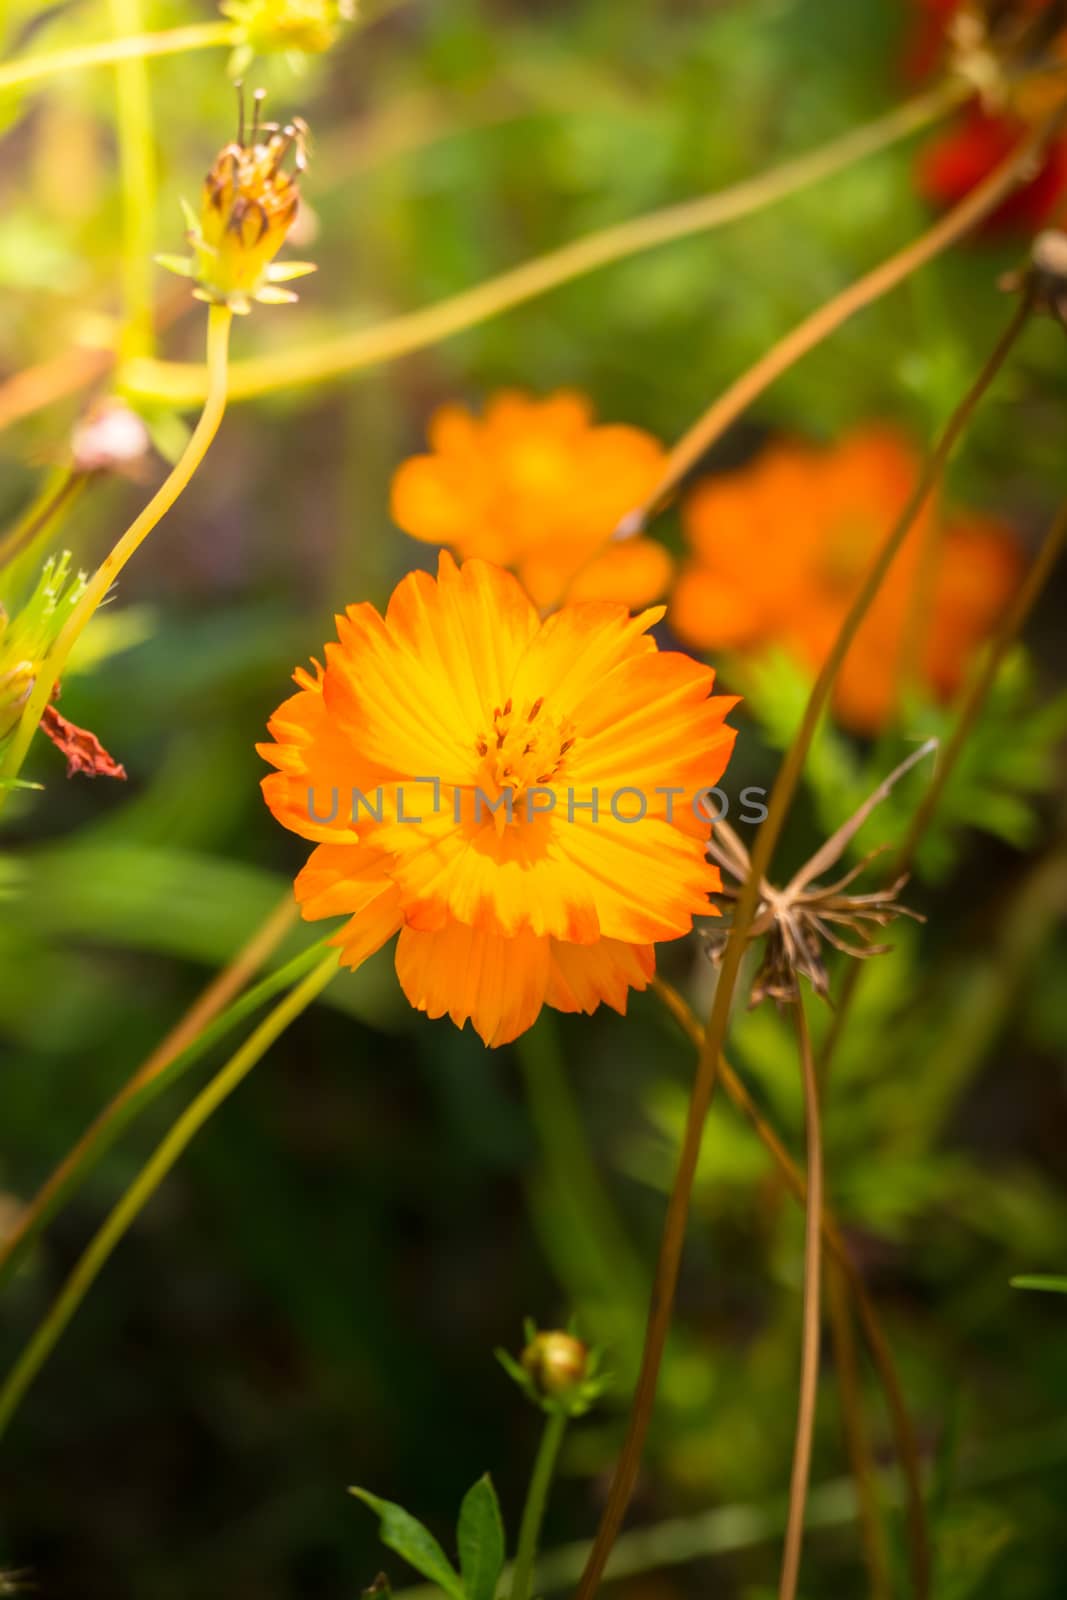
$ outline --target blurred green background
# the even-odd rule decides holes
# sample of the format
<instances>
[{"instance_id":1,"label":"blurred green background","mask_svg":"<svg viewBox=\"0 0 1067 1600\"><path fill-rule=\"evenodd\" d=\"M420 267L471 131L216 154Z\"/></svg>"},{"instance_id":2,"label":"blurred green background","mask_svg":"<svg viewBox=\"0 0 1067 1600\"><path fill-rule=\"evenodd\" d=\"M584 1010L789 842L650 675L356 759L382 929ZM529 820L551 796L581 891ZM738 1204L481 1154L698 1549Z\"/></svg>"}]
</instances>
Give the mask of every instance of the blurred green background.
<instances>
[{"instance_id":1,"label":"blurred green background","mask_svg":"<svg viewBox=\"0 0 1067 1600\"><path fill-rule=\"evenodd\" d=\"M334 984L212 1121L116 1254L25 1404L0 1454L0 1564L26 1569L43 1594L91 1600L352 1600L383 1565L399 1588L408 1580L346 1484L403 1501L446 1540L463 1490L488 1468L515 1532L539 1421L492 1359L494 1345L518 1347L523 1316L579 1326L607 1346L615 1394L571 1433L546 1532L549 1548L592 1532L623 1425L659 1228L693 1065L691 1050L651 996L633 998L630 1017L548 1018L526 1042L498 1052L406 1008L385 955ZM921 230L928 216L913 187L914 140L749 219L607 268L436 346L337 382L234 405L206 465L121 584L130 647L68 683L63 711L95 730L130 772L128 786L64 780L58 754L35 749L31 774L47 788L9 808L0 845L0 1204L10 1216L283 891L307 852L265 813L254 746L295 665L320 648L344 603L385 599L396 578L430 553L389 526L388 478L446 398L477 405L498 385L586 390L601 415L675 439L720 389L810 308ZM871 965L834 1071L826 1124L830 1191L885 1319L931 1464L938 1600L1059 1600L1067 1590L1067 1300L1009 1289L1013 1272L1066 1270L1067 859L1061 777L1064 582L1057 580L1011 662L908 898L931 920L893 929L894 954ZM595 228L732 183L885 111L910 91L901 66L910 7L873 0L406 1L368 19L298 75L279 57L255 65L276 114L303 113L316 140L305 188L319 269L294 309L260 309L235 331L235 357L295 348L434 301ZM773 1592L795 1414L802 1220L747 1129L725 1104L712 1113L660 1404L631 1520L647 1525L737 1504L753 1511L738 1547L714 1550L721 1523L624 1584L630 1595L755 1599ZM120 204L111 71L70 74L0 108L0 378L56 360L118 310ZM785 377L716 451L713 466L741 461L776 430L830 442L856 419L890 419L925 445L965 389L1007 315L995 280L1025 249L1010 239L959 248L859 318ZM1030 549L1065 490L1063 332L1046 320L1033 325L951 470L955 494L1012 520ZM235 121L223 50L150 64L160 191L155 247L180 249L181 210ZM109 1155L6 1293L0 1347L13 1359L96 1226L189 1094L186 1083L159 1101ZM833 1496L846 1469L835 1375L826 1361L812 1479L828 1525L809 1532L801 1592L845 1600L868 1593L855 1527ZM795 866L893 763L828 730L782 849ZM796 1151L802 1148L799 1080L788 1026L767 1008L737 1020L731 1055ZM0 432L0 514L12 522L64 452L83 392L66 396ZM767 783L802 704L803 684L788 668L749 686L729 788ZM154 457L146 482L94 484L56 536L85 565L99 559L163 473ZM108 7L11 5L0 30L7 54L106 37ZM203 312L159 273L167 355L199 360ZM704 1008L711 970L695 943L663 952L663 967ZM922 783L916 777L861 835L866 848L898 836ZM215 15L191 0L143 0L144 26L162 29ZM864 1374L879 1459L892 1454L878 1391ZM946 724L924 707L897 738ZM898 1513L891 1511L894 1569L906 1569ZM678 545L671 513L656 531Z\"/></svg>"}]
</instances>

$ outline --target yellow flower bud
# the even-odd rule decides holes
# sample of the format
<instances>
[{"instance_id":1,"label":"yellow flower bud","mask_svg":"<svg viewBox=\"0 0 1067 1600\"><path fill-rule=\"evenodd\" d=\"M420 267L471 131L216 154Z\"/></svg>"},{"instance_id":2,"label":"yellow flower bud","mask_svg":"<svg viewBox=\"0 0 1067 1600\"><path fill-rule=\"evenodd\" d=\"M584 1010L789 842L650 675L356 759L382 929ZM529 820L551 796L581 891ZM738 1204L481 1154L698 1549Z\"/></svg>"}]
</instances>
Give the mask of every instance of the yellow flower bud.
<instances>
[{"instance_id":1,"label":"yellow flower bud","mask_svg":"<svg viewBox=\"0 0 1067 1600\"><path fill-rule=\"evenodd\" d=\"M561 1398L576 1389L585 1379L588 1373L589 1353L587 1346L571 1334L560 1331L544 1331L536 1334L521 1354L521 1365L542 1395L551 1398Z\"/></svg>"},{"instance_id":2,"label":"yellow flower bud","mask_svg":"<svg viewBox=\"0 0 1067 1600\"><path fill-rule=\"evenodd\" d=\"M250 54L293 51L308 54L323 53L336 42L342 23L353 19L355 8L351 0L226 0L220 8L223 14L237 24L241 31L241 47Z\"/></svg>"}]
</instances>

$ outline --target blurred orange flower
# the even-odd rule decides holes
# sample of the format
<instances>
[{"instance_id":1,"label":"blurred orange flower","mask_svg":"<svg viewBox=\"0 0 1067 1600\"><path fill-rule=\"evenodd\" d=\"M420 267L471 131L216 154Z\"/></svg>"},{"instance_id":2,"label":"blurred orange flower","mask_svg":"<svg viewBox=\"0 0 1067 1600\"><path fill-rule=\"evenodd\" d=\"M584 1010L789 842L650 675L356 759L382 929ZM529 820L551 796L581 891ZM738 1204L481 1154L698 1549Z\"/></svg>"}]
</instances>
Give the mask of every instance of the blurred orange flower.
<instances>
[{"instance_id":1,"label":"blurred orange flower","mask_svg":"<svg viewBox=\"0 0 1067 1600\"><path fill-rule=\"evenodd\" d=\"M720 778L736 736L723 720L735 700L709 697L715 674L683 654L659 651L647 631L662 609L631 617L622 606L592 601L567 605L543 622L514 576L479 559L458 566L442 551L437 578L412 572L396 588L383 618L370 604L353 605L337 620L339 640L326 646L326 667L294 675L300 689L275 712L261 754L278 769L262 782L267 804L281 823L317 846L295 883L305 918L349 917L335 940L353 969L399 930L395 967L410 1004L436 1018L448 1013L460 1027L469 1017L486 1044L506 1043L530 1026L545 1003L563 1012L592 1011L603 1001L624 1013L629 988L645 988L655 968L654 943L687 934L695 917L716 914L707 897L722 886L718 870L705 859L709 823L691 799Z\"/></svg>"},{"instance_id":2,"label":"blurred orange flower","mask_svg":"<svg viewBox=\"0 0 1067 1600\"><path fill-rule=\"evenodd\" d=\"M696 647L752 654L778 644L813 669L823 662L872 558L904 504L921 467L915 450L887 427L858 429L831 450L784 442L768 449L749 467L701 482L683 507L683 524L694 555L679 574L669 618L680 638ZM1017 583L1021 556L1010 530L995 520L970 514L930 525L942 513L928 501L851 648L837 683L835 710L840 722L860 733L876 733L893 714L909 639L926 688L946 699L958 688L971 657ZM934 569L923 576L923 548L932 534L939 538Z\"/></svg>"},{"instance_id":3,"label":"blurred orange flower","mask_svg":"<svg viewBox=\"0 0 1067 1600\"><path fill-rule=\"evenodd\" d=\"M448 546L461 559L478 556L515 570L535 603L544 611L566 600L608 600L631 606L644 605L665 593L671 576L671 558L658 542L641 538L611 544L611 536L620 519L644 498L656 481L665 458L662 447L650 434L626 425L595 425L589 402L580 395L562 391L540 400L514 391L501 391L490 400L482 420L457 405L441 407L428 427L432 454L413 457L400 466L392 482L391 511L396 524L418 540Z\"/></svg>"}]
</instances>

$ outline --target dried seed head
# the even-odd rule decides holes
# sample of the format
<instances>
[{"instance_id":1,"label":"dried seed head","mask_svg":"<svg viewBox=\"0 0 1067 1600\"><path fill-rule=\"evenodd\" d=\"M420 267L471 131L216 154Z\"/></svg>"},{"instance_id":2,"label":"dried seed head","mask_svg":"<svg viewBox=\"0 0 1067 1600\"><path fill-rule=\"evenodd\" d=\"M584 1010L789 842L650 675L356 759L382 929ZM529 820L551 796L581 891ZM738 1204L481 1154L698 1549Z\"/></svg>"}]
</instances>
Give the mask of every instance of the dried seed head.
<instances>
[{"instance_id":1,"label":"dried seed head","mask_svg":"<svg viewBox=\"0 0 1067 1600\"><path fill-rule=\"evenodd\" d=\"M195 250L193 258L158 257L161 264L196 281L195 295L212 303L226 304L236 313L247 313L253 300L272 304L295 300L295 294L276 285L314 270L311 263L275 264L274 260L299 212L299 175L307 165L308 131L302 120L296 118L284 126L259 120L264 92L258 89L253 97L253 119L246 136L244 97L239 85L239 119L237 139L221 149L204 182L199 216L188 212L190 242Z\"/></svg>"},{"instance_id":2,"label":"dried seed head","mask_svg":"<svg viewBox=\"0 0 1067 1600\"><path fill-rule=\"evenodd\" d=\"M1067 231L1051 228L1039 233L1032 242L1030 262L1024 269L1004 275L1000 281L1000 287L1010 292L1022 292L1030 297L1034 310L1054 316L1061 324L1067 327Z\"/></svg>"},{"instance_id":3,"label":"dried seed head","mask_svg":"<svg viewBox=\"0 0 1067 1600\"><path fill-rule=\"evenodd\" d=\"M881 850L873 851L836 881L825 884L815 882L837 862L874 808L907 771L936 747L937 740L929 740L896 769L781 890L762 880L756 913L748 930L749 941L765 938L764 955L750 991L750 1007L769 997L780 1006L797 1001L800 976L806 977L819 997L829 1000L829 980L822 953L826 944L858 960L886 953L890 946L874 942L874 933L902 915L921 922L925 918L901 904L898 897L907 880L904 876L875 892L853 893L851 886ZM709 847L710 853L742 885L752 869L745 845L724 820L718 820ZM707 952L716 963L723 957L730 931L705 934ZM722 897L736 901L740 890L726 886Z\"/></svg>"}]
</instances>

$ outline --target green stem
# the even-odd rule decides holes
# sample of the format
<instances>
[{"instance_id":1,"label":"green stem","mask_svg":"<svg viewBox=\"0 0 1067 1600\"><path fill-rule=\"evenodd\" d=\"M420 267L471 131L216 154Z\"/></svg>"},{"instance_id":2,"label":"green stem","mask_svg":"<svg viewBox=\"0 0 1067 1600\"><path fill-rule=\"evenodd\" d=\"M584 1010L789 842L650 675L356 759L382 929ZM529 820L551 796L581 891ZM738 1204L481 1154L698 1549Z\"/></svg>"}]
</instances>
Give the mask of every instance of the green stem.
<instances>
[{"instance_id":1,"label":"green stem","mask_svg":"<svg viewBox=\"0 0 1067 1600\"><path fill-rule=\"evenodd\" d=\"M119 350L123 358L151 357L154 345L153 293L153 250L155 242L156 180L152 110L148 71L144 55L129 57L116 63L116 121L122 200L122 275L124 318ZM110 0L111 19L117 39L137 34L143 22L141 0Z\"/></svg>"},{"instance_id":2,"label":"green stem","mask_svg":"<svg viewBox=\"0 0 1067 1600\"><path fill-rule=\"evenodd\" d=\"M11 582L10 568L14 562L31 554L36 544L46 536L59 516L74 503L88 482L88 475L71 468L58 468L50 473L43 489L23 514L0 539L0 572L4 573L5 585Z\"/></svg>"},{"instance_id":3,"label":"green stem","mask_svg":"<svg viewBox=\"0 0 1067 1600\"><path fill-rule=\"evenodd\" d=\"M510 1596L510 1600L528 1600L530 1585L537 1554L548 1495L568 1420L566 1412L561 1409L548 1414L533 1468L521 1523Z\"/></svg>"},{"instance_id":4,"label":"green stem","mask_svg":"<svg viewBox=\"0 0 1067 1600\"><path fill-rule=\"evenodd\" d=\"M191 1069L213 1045L280 991L294 984L324 954L325 938L305 950L243 994L201 1030L193 1041L168 1059L153 1066L153 1057L132 1076L97 1116L21 1214L16 1228L5 1238L0 1249L0 1288L12 1276L44 1228L77 1190L121 1132L160 1094Z\"/></svg>"},{"instance_id":5,"label":"green stem","mask_svg":"<svg viewBox=\"0 0 1067 1600\"><path fill-rule=\"evenodd\" d=\"M142 33L131 37L117 38L16 60L0 66L0 95L6 90L19 89L52 76L92 67L112 65L118 62L182 53L203 48L223 47L232 48L239 40L239 29L232 23L215 21L186 26L155 33Z\"/></svg>"},{"instance_id":6,"label":"green stem","mask_svg":"<svg viewBox=\"0 0 1067 1600\"><path fill-rule=\"evenodd\" d=\"M228 345L232 314L228 307L213 305L209 311L207 343L210 384L203 411L182 455L152 499L119 540L87 584L82 596L37 672L35 684L0 764L0 780L17 778L36 729L70 655L90 620L107 596L116 578L149 534L179 498L203 460L221 422L226 405ZM6 792L0 789L0 807Z\"/></svg>"},{"instance_id":7,"label":"green stem","mask_svg":"<svg viewBox=\"0 0 1067 1600\"><path fill-rule=\"evenodd\" d=\"M562 1060L554 1016L544 1011L535 1026L516 1041L515 1050L522 1070L529 1113L541 1146L553 1196L566 1207L568 1233L588 1241L588 1258L599 1296L606 1304L619 1299L638 1303L646 1288L645 1274L620 1222L594 1162L575 1097Z\"/></svg>"},{"instance_id":8,"label":"green stem","mask_svg":"<svg viewBox=\"0 0 1067 1600\"><path fill-rule=\"evenodd\" d=\"M586 235L434 305L294 351L235 364L231 377L231 397L242 399L292 387L327 381L423 349L608 265L631 258L650 249L718 227L760 211L939 120L962 101L967 92L957 81L948 81L871 122L778 167L713 194L682 202ZM202 365L140 360L126 365L119 376L120 388L132 397L166 404L194 405L204 398L206 375Z\"/></svg>"},{"instance_id":9,"label":"green stem","mask_svg":"<svg viewBox=\"0 0 1067 1600\"><path fill-rule=\"evenodd\" d=\"M337 971L339 956L333 951L276 1006L174 1124L142 1170L117 1203L77 1263L56 1300L0 1389L0 1436L4 1431L21 1401L112 1252L201 1127L236 1088L293 1020L299 1016L328 984Z\"/></svg>"}]
</instances>

